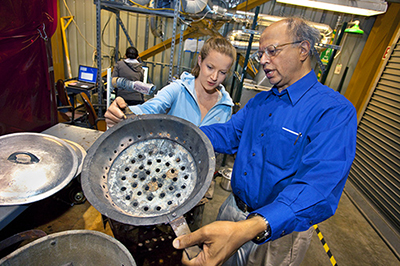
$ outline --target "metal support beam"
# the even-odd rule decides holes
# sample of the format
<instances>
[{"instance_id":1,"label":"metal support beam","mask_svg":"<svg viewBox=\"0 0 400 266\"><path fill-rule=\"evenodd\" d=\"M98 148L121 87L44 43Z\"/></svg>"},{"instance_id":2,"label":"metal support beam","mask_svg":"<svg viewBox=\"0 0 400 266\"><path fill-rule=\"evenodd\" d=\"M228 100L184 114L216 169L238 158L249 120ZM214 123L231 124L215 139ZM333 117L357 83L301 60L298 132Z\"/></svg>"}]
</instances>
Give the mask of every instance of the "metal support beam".
<instances>
[{"instance_id":1,"label":"metal support beam","mask_svg":"<svg viewBox=\"0 0 400 266\"><path fill-rule=\"evenodd\" d=\"M177 19L178 21L179 12L181 5L181 1L175 1L174 13L173 26L173 30L171 46L170 59L169 82L170 81L172 81L173 71L173 64L175 47L176 35Z\"/></svg>"},{"instance_id":2,"label":"metal support beam","mask_svg":"<svg viewBox=\"0 0 400 266\"><path fill-rule=\"evenodd\" d=\"M99 71L98 72L97 76L98 96L98 103L100 107L102 104L103 85L102 81L101 70L102 69L101 64L101 7L100 0L95 0L96 6L96 26L97 46L96 50L97 54L97 67ZM102 108L98 108L98 117L102 117L103 116L102 112Z\"/></svg>"},{"instance_id":3,"label":"metal support beam","mask_svg":"<svg viewBox=\"0 0 400 266\"><path fill-rule=\"evenodd\" d=\"M330 57L325 71L321 78L320 82L323 84L325 84L326 80L332 65L334 58L336 54L337 50L333 50L333 51ZM344 31L347 27L347 22L344 22L338 35L335 45L339 45L343 37L344 33Z\"/></svg>"},{"instance_id":4,"label":"metal support beam","mask_svg":"<svg viewBox=\"0 0 400 266\"><path fill-rule=\"evenodd\" d=\"M208 20L204 20L194 23L192 23L191 26L184 31L182 39L183 41L189 38L198 38L198 37L211 35L212 36L222 36L218 31L223 24L224 23L211 24ZM146 60L151 57L171 47L172 37L152 47L147 50L140 53L141 60ZM175 41L179 41L181 39L179 34L175 36Z\"/></svg>"},{"instance_id":5,"label":"metal support beam","mask_svg":"<svg viewBox=\"0 0 400 266\"><path fill-rule=\"evenodd\" d=\"M177 74L180 75L180 71L181 59L182 53L183 37L184 29L185 25L183 23L181 26L181 29L179 41L179 49L178 53L177 68Z\"/></svg>"},{"instance_id":6,"label":"metal support beam","mask_svg":"<svg viewBox=\"0 0 400 266\"><path fill-rule=\"evenodd\" d=\"M65 32L70 23L72 22L73 18L72 16L66 16L60 18L61 27L63 43L64 47L66 60L68 73L68 78L72 79L72 73L70 60L69 56L69 52L68 45ZM68 21L65 23L64 19Z\"/></svg>"},{"instance_id":7,"label":"metal support beam","mask_svg":"<svg viewBox=\"0 0 400 266\"><path fill-rule=\"evenodd\" d=\"M116 34L115 47L114 62L116 62L120 59L118 57L119 47L119 33L120 35L119 28L119 24L120 23L116 23ZM115 12L117 22L120 20L120 12L118 11Z\"/></svg>"},{"instance_id":8,"label":"metal support beam","mask_svg":"<svg viewBox=\"0 0 400 266\"><path fill-rule=\"evenodd\" d=\"M246 73L250 75L253 79L257 75L258 71L255 67L254 64L253 65L249 59L248 61L246 71ZM240 64L242 68L244 68L245 58L242 54L238 54L238 56L239 64Z\"/></svg>"},{"instance_id":9,"label":"metal support beam","mask_svg":"<svg viewBox=\"0 0 400 266\"><path fill-rule=\"evenodd\" d=\"M244 77L246 73L248 65L248 61L250 56L252 43L253 41L254 34L253 33L250 35L248 47L246 52L246 56L244 62L244 67L242 70L241 76L240 78L240 82L235 95L234 102L238 103L240 101L242 90L244 79ZM255 30L257 23L258 16L260 8L261 7L257 6L255 11L255 15L253 21L252 27L251 30Z\"/></svg>"}]
</instances>

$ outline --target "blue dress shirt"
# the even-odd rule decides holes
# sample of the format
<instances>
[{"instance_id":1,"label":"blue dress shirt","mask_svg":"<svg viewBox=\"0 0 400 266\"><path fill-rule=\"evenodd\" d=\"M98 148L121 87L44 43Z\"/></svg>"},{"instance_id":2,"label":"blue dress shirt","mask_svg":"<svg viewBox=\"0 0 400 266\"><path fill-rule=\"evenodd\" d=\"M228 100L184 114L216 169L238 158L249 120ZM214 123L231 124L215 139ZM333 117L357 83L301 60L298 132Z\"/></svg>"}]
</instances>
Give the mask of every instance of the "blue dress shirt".
<instances>
[{"instance_id":1,"label":"blue dress shirt","mask_svg":"<svg viewBox=\"0 0 400 266\"><path fill-rule=\"evenodd\" d=\"M237 153L233 169L231 182L233 193L238 196L248 205L267 219L271 227L271 236L267 241L276 239L294 231L303 231L333 215L336 210L355 154L357 123L356 111L353 105L341 94L319 83L314 72L310 71L307 75L280 93L275 87L267 92L260 92L252 99L226 123L200 127L210 139L216 152L231 154Z\"/></svg>"}]
</instances>

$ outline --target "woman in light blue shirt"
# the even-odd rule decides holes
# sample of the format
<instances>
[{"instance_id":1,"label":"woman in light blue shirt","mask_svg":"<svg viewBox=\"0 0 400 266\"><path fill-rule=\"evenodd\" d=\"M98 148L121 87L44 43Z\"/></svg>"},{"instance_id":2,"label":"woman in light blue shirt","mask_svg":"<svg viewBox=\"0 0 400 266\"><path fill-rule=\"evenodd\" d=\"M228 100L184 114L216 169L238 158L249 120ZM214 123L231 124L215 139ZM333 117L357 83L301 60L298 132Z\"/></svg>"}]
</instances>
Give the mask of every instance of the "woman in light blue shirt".
<instances>
[{"instance_id":1,"label":"woman in light blue shirt","mask_svg":"<svg viewBox=\"0 0 400 266\"><path fill-rule=\"evenodd\" d=\"M236 58L236 51L229 41L222 37L212 37L206 41L201 50L198 57L198 61L191 74L186 72L182 73L181 78L162 88L154 97L143 104L129 107L132 112L138 115L145 114L167 114L179 117L191 122L198 126L202 126L217 123L223 123L229 120L232 114L233 101L222 84L229 72L232 65ZM121 121L124 117L122 110L128 106L122 98L117 97L108 109L105 115L107 125L110 127Z\"/></svg>"}]
</instances>

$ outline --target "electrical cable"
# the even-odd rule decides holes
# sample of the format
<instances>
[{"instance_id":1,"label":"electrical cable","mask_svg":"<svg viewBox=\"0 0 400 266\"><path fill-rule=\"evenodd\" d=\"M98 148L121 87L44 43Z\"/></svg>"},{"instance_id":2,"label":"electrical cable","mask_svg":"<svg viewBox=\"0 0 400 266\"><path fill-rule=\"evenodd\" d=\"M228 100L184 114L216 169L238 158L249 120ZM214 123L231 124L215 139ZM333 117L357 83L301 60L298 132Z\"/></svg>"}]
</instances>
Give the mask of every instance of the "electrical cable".
<instances>
[{"instance_id":1,"label":"electrical cable","mask_svg":"<svg viewBox=\"0 0 400 266\"><path fill-rule=\"evenodd\" d=\"M196 20L192 20L191 23L198 22L204 19L208 13L212 12L212 10L208 10L201 18Z\"/></svg>"},{"instance_id":2,"label":"electrical cable","mask_svg":"<svg viewBox=\"0 0 400 266\"><path fill-rule=\"evenodd\" d=\"M114 48L115 50L115 47L107 44L104 40L104 34L105 30L111 19L111 17L113 13L110 13L108 19L103 28L101 35L101 40L104 45L109 48Z\"/></svg>"},{"instance_id":3,"label":"electrical cable","mask_svg":"<svg viewBox=\"0 0 400 266\"><path fill-rule=\"evenodd\" d=\"M85 38L77 24L66 2L66 0L63 0L65 6L68 12L72 18L72 20L76 27L78 31L78 32L88 45L94 49L96 49L96 47L95 47L89 43L87 39Z\"/></svg>"}]
</instances>

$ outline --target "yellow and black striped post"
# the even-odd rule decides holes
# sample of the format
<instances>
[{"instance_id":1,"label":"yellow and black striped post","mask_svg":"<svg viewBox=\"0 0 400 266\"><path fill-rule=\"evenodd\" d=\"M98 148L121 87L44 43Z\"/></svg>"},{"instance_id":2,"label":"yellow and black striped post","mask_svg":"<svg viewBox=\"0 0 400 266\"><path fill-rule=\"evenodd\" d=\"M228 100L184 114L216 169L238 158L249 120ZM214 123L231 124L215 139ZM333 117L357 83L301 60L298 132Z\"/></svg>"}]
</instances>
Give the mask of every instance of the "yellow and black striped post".
<instances>
[{"instance_id":1,"label":"yellow and black striped post","mask_svg":"<svg viewBox=\"0 0 400 266\"><path fill-rule=\"evenodd\" d=\"M330 250L329 247L324 239L324 238L320 230L319 229L318 225L314 225L314 228L324 248L324 249L328 256L332 265L334 266L338 266L337 263Z\"/></svg>"}]
</instances>

